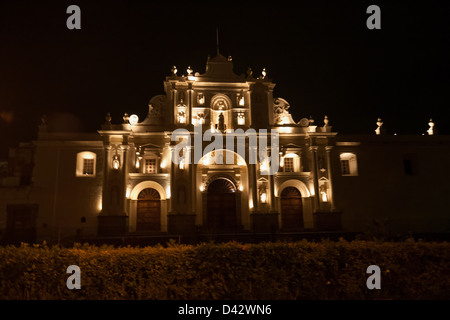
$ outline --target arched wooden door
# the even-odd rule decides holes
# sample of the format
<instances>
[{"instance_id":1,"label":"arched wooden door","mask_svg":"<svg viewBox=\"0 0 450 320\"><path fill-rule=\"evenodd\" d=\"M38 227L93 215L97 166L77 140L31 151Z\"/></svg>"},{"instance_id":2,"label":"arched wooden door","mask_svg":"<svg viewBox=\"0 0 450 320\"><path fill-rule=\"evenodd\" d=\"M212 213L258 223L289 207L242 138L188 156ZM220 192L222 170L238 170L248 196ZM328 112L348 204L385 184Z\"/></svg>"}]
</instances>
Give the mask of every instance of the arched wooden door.
<instances>
[{"instance_id":1,"label":"arched wooden door","mask_svg":"<svg viewBox=\"0 0 450 320\"><path fill-rule=\"evenodd\" d=\"M236 190L234 185L228 179L219 178L210 183L207 192L207 219L206 223L209 228L220 231L232 231L236 229L237 225L236 198Z\"/></svg>"},{"instance_id":2,"label":"arched wooden door","mask_svg":"<svg viewBox=\"0 0 450 320\"><path fill-rule=\"evenodd\" d=\"M282 229L299 229L304 227L303 219L302 198L300 193L298 189L294 187L287 187L282 191L281 196L281 215Z\"/></svg>"},{"instance_id":3,"label":"arched wooden door","mask_svg":"<svg viewBox=\"0 0 450 320\"><path fill-rule=\"evenodd\" d=\"M136 231L161 231L161 204L160 195L156 189L148 188L141 191L138 196L137 209L137 220Z\"/></svg>"}]
</instances>

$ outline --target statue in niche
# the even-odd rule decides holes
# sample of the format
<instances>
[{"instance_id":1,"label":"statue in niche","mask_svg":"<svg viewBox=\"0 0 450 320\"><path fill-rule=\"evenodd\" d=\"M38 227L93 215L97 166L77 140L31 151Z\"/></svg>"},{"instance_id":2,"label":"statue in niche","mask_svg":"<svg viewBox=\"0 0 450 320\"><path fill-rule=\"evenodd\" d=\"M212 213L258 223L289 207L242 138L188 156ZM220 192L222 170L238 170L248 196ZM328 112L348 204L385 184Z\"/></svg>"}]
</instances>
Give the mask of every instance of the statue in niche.
<instances>
[{"instance_id":1,"label":"statue in niche","mask_svg":"<svg viewBox=\"0 0 450 320\"><path fill-rule=\"evenodd\" d=\"M223 131L225 130L224 118L223 113L220 113L218 117L218 130Z\"/></svg>"}]
</instances>

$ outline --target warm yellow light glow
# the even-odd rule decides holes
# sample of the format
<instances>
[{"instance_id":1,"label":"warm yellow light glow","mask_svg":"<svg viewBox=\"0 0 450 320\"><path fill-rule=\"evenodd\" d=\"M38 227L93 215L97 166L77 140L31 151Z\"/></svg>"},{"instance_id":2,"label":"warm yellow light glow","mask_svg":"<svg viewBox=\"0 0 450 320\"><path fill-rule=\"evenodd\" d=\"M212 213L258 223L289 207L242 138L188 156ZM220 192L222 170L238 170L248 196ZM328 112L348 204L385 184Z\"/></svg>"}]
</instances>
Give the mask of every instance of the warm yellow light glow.
<instances>
[{"instance_id":1,"label":"warm yellow light glow","mask_svg":"<svg viewBox=\"0 0 450 320\"><path fill-rule=\"evenodd\" d=\"M323 202L327 202L328 201L326 192L321 192L322 200Z\"/></svg>"},{"instance_id":2,"label":"warm yellow light glow","mask_svg":"<svg viewBox=\"0 0 450 320\"><path fill-rule=\"evenodd\" d=\"M170 198L171 196L171 189L169 185L166 189L166 194L167 198Z\"/></svg>"},{"instance_id":3,"label":"warm yellow light glow","mask_svg":"<svg viewBox=\"0 0 450 320\"><path fill-rule=\"evenodd\" d=\"M290 124L290 120L289 115L285 115L287 116L283 116L281 119L281 124Z\"/></svg>"},{"instance_id":4,"label":"warm yellow light glow","mask_svg":"<svg viewBox=\"0 0 450 320\"><path fill-rule=\"evenodd\" d=\"M134 115L131 115L129 119L129 123L132 125L136 125L139 121L139 117L137 115L133 114Z\"/></svg>"},{"instance_id":5,"label":"warm yellow light glow","mask_svg":"<svg viewBox=\"0 0 450 320\"><path fill-rule=\"evenodd\" d=\"M95 155L93 153L87 152L83 152L82 158L85 159L95 159Z\"/></svg>"},{"instance_id":6,"label":"warm yellow light glow","mask_svg":"<svg viewBox=\"0 0 450 320\"><path fill-rule=\"evenodd\" d=\"M185 168L185 163L184 158L181 158L179 164L179 168L180 170L184 170Z\"/></svg>"},{"instance_id":7,"label":"warm yellow light glow","mask_svg":"<svg viewBox=\"0 0 450 320\"><path fill-rule=\"evenodd\" d=\"M245 117L243 113L239 113L237 116L237 119L238 125L245 125Z\"/></svg>"},{"instance_id":8,"label":"warm yellow light glow","mask_svg":"<svg viewBox=\"0 0 450 320\"><path fill-rule=\"evenodd\" d=\"M202 95L200 95L198 100L199 104L204 104L205 100L204 96Z\"/></svg>"},{"instance_id":9,"label":"warm yellow light glow","mask_svg":"<svg viewBox=\"0 0 450 320\"><path fill-rule=\"evenodd\" d=\"M249 207L250 209L254 208L253 200L251 198L249 201Z\"/></svg>"},{"instance_id":10,"label":"warm yellow light glow","mask_svg":"<svg viewBox=\"0 0 450 320\"><path fill-rule=\"evenodd\" d=\"M199 186L201 187L199 188L202 193L205 189L203 184Z\"/></svg>"},{"instance_id":11,"label":"warm yellow light glow","mask_svg":"<svg viewBox=\"0 0 450 320\"><path fill-rule=\"evenodd\" d=\"M102 211L102 201L101 197L98 201L98 210L101 211Z\"/></svg>"},{"instance_id":12,"label":"warm yellow light glow","mask_svg":"<svg viewBox=\"0 0 450 320\"><path fill-rule=\"evenodd\" d=\"M240 106L244 106L245 102L244 97L241 97L239 100L239 104Z\"/></svg>"},{"instance_id":13,"label":"warm yellow light glow","mask_svg":"<svg viewBox=\"0 0 450 320\"><path fill-rule=\"evenodd\" d=\"M294 153L289 153L285 155L284 158L295 158L299 156Z\"/></svg>"},{"instance_id":14,"label":"warm yellow light glow","mask_svg":"<svg viewBox=\"0 0 450 320\"><path fill-rule=\"evenodd\" d=\"M267 199L267 195L266 192L262 192L260 195L261 204L262 203L266 203Z\"/></svg>"},{"instance_id":15,"label":"warm yellow light glow","mask_svg":"<svg viewBox=\"0 0 450 320\"><path fill-rule=\"evenodd\" d=\"M140 167L140 163L139 159L140 158L136 159L136 166L135 164L136 169L139 169Z\"/></svg>"},{"instance_id":16,"label":"warm yellow light glow","mask_svg":"<svg viewBox=\"0 0 450 320\"><path fill-rule=\"evenodd\" d=\"M293 132L293 128L291 127L279 127L278 130L280 133L291 133Z\"/></svg>"},{"instance_id":17,"label":"warm yellow light glow","mask_svg":"<svg viewBox=\"0 0 450 320\"><path fill-rule=\"evenodd\" d=\"M131 192L131 188L129 186L126 191L126 198L128 198L129 200Z\"/></svg>"},{"instance_id":18,"label":"warm yellow light glow","mask_svg":"<svg viewBox=\"0 0 450 320\"><path fill-rule=\"evenodd\" d=\"M115 155L113 159L112 164L113 169L118 170L120 168L120 164L119 159L117 155Z\"/></svg>"},{"instance_id":19,"label":"warm yellow light glow","mask_svg":"<svg viewBox=\"0 0 450 320\"><path fill-rule=\"evenodd\" d=\"M210 165L212 161L210 160L212 160L210 156L206 156L203 160L203 165Z\"/></svg>"},{"instance_id":20,"label":"warm yellow light glow","mask_svg":"<svg viewBox=\"0 0 450 320\"><path fill-rule=\"evenodd\" d=\"M186 120L186 119L184 115L185 114L179 114L178 117L178 122L182 124L184 124Z\"/></svg>"},{"instance_id":21,"label":"warm yellow light glow","mask_svg":"<svg viewBox=\"0 0 450 320\"><path fill-rule=\"evenodd\" d=\"M263 171L267 171L267 165L266 161L265 161L261 163L260 166L260 170Z\"/></svg>"},{"instance_id":22,"label":"warm yellow light glow","mask_svg":"<svg viewBox=\"0 0 450 320\"><path fill-rule=\"evenodd\" d=\"M167 161L165 160L163 160L160 165L160 167L164 169L164 167L165 169L167 165Z\"/></svg>"},{"instance_id":23,"label":"warm yellow light glow","mask_svg":"<svg viewBox=\"0 0 450 320\"><path fill-rule=\"evenodd\" d=\"M244 191L242 190L244 189L242 184L240 184L239 189L240 191Z\"/></svg>"}]
</instances>

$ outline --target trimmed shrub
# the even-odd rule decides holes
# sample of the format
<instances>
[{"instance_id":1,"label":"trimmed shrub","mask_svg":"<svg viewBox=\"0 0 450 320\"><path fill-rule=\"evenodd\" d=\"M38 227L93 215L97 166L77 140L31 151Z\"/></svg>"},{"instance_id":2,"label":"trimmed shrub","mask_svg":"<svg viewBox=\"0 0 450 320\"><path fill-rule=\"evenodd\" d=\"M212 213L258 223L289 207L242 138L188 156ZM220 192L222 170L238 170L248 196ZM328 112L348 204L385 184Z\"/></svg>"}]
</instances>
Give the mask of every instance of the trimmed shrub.
<instances>
[{"instance_id":1,"label":"trimmed shrub","mask_svg":"<svg viewBox=\"0 0 450 320\"><path fill-rule=\"evenodd\" d=\"M73 248L48 247L44 245L23 245L19 248L11 246L0 248L0 299L156 299L160 300L177 299L240 299L244 300L339 299L448 299L450 295L450 278L447 273L450 262L450 243L424 242L407 241L403 242L338 241L244 244L233 242L222 244L206 243L194 246L172 244L166 248L160 246L141 248L120 248L77 245ZM81 270L81 290L69 290L66 286L67 275L66 270L69 265L78 265ZM368 266L374 264L381 268L381 290L369 290L366 285Z\"/></svg>"}]
</instances>

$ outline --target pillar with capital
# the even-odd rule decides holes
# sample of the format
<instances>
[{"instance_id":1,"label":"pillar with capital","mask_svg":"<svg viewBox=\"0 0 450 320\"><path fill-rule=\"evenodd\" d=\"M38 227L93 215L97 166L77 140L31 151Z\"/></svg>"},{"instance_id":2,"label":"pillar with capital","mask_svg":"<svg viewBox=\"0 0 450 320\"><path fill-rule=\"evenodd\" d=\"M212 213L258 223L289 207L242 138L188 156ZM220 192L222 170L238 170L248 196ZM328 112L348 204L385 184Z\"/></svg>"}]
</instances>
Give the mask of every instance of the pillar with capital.
<instances>
[{"instance_id":1,"label":"pillar with capital","mask_svg":"<svg viewBox=\"0 0 450 320\"><path fill-rule=\"evenodd\" d=\"M103 188L102 211L98 218L98 234L103 236L123 234L127 232L128 216L125 209L126 201L127 172L128 170L128 152L129 146L125 135L121 143L112 143L107 135L105 145L105 155L104 178Z\"/></svg>"},{"instance_id":2,"label":"pillar with capital","mask_svg":"<svg viewBox=\"0 0 450 320\"><path fill-rule=\"evenodd\" d=\"M331 211L334 211L335 209L334 203L333 184L332 174L331 161L331 151L333 148L333 146L326 146L325 148L326 152L327 166L328 177L329 185L329 197L328 201L329 201L331 207Z\"/></svg>"},{"instance_id":3,"label":"pillar with capital","mask_svg":"<svg viewBox=\"0 0 450 320\"><path fill-rule=\"evenodd\" d=\"M318 161L317 156L318 146L312 146L311 145L310 150L312 153L312 159L313 163L312 168L313 176L314 196L314 211L318 211L320 208L319 196L320 196L319 192L318 175Z\"/></svg>"}]
</instances>

